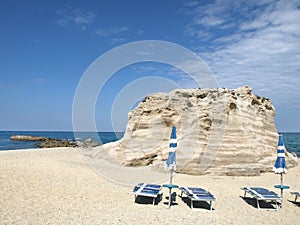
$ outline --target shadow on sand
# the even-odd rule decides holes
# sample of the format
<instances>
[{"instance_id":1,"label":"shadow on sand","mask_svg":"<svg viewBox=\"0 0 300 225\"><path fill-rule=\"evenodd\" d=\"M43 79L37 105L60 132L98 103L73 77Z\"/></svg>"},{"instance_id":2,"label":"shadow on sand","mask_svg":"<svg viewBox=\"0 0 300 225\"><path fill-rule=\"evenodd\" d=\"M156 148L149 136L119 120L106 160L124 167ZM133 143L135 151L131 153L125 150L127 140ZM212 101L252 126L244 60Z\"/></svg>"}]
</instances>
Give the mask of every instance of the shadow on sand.
<instances>
[{"instance_id":1,"label":"shadow on sand","mask_svg":"<svg viewBox=\"0 0 300 225\"><path fill-rule=\"evenodd\" d=\"M300 202L298 201L299 202L292 200L288 200L288 202L292 203L297 206L300 207Z\"/></svg>"},{"instance_id":2,"label":"shadow on sand","mask_svg":"<svg viewBox=\"0 0 300 225\"><path fill-rule=\"evenodd\" d=\"M265 210L276 210L276 203L274 202L269 202L261 200L259 202L259 208ZM241 198L248 204L255 208L258 208L257 201L255 198L247 197L240 196L240 198ZM277 203L280 208L280 203L279 202Z\"/></svg>"},{"instance_id":3,"label":"shadow on sand","mask_svg":"<svg viewBox=\"0 0 300 225\"><path fill-rule=\"evenodd\" d=\"M177 195L176 192L173 192L171 195L171 206L179 205L178 204L177 202L176 204L176 199ZM166 200L168 201L163 202L164 205L168 205L169 203L169 196L166 196Z\"/></svg>"},{"instance_id":4,"label":"shadow on sand","mask_svg":"<svg viewBox=\"0 0 300 225\"><path fill-rule=\"evenodd\" d=\"M210 204L208 202L204 201L194 201L193 204L193 209L202 209L211 211L210 210ZM191 208L192 208L192 200L191 202L190 198L186 197L181 197L182 201ZM212 208L212 211L216 209Z\"/></svg>"},{"instance_id":5,"label":"shadow on sand","mask_svg":"<svg viewBox=\"0 0 300 225\"><path fill-rule=\"evenodd\" d=\"M153 198L151 197L141 196L137 196L135 200L135 203L139 204L143 204L147 205L150 204L148 205L153 205ZM155 200L154 205L158 205L159 202L162 201L162 195L164 194L160 193L162 194L159 194L157 198Z\"/></svg>"}]
</instances>

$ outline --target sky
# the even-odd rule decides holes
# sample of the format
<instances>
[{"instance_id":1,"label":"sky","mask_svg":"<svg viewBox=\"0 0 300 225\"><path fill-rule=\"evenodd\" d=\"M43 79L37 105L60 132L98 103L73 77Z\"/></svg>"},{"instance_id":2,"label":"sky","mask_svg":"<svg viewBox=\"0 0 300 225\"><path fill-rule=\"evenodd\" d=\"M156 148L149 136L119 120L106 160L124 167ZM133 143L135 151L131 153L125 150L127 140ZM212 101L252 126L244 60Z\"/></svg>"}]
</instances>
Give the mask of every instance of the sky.
<instances>
[{"instance_id":1,"label":"sky","mask_svg":"<svg viewBox=\"0 0 300 225\"><path fill-rule=\"evenodd\" d=\"M82 77L95 60L118 47L133 42L147 40L157 40L175 43L196 53L207 65L214 75L220 87L234 89L244 85L250 86L255 94L270 98L276 110L275 123L278 131L285 132L300 131L300 121L299 117L300 103L299 87L300 83L300 0L259 0L255 1L239 0L192 1L182 0L154 0L150 1L138 0L107 0L67 1L1 0L0 25L1 29L0 42L0 119L0 130L72 131L72 112L75 93ZM191 78L172 66L156 62L140 62L122 68L110 77L100 92L95 107L95 121L98 131L124 130L128 120L127 113L147 94L158 91L167 92L174 88L193 88L198 87ZM128 92L137 94L133 101L122 108L116 106L120 95Z\"/></svg>"}]
</instances>

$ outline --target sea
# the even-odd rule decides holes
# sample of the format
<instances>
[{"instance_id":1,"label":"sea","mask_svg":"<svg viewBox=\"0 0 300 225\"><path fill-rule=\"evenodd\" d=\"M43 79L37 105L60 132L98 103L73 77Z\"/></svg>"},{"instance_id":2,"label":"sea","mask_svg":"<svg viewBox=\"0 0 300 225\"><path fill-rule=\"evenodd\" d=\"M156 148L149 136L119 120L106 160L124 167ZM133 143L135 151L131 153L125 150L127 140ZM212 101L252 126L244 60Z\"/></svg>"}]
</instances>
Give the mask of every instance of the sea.
<instances>
[{"instance_id":1,"label":"sea","mask_svg":"<svg viewBox=\"0 0 300 225\"><path fill-rule=\"evenodd\" d=\"M123 137L124 133L122 132L84 132L76 133L76 135L72 132L65 132L35 131L0 131L0 150L7 150L28 149L37 148L37 142L14 141L10 141L10 137L14 135L26 135L47 137L51 138L64 139L72 141L79 140L92 139L93 141L100 142L103 144L111 142L118 140ZM288 132L280 132L283 136L285 146L290 153L295 152L300 158L300 132L286 133Z\"/></svg>"},{"instance_id":2,"label":"sea","mask_svg":"<svg viewBox=\"0 0 300 225\"><path fill-rule=\"evenodd\" d=\"M96 142L104 144L118 140L124 136L124 132L81 132L74 134L74 132L61 132L55 131L57 132L43 131L0 131L0 150L9 150L28 149L37 148L38 142L22 141L10 141L10 137L14 135L25 135L45 137L52 138L69 140L70 141L83 141L87 139L91 139Z\"/></svg>"}]
</instances>

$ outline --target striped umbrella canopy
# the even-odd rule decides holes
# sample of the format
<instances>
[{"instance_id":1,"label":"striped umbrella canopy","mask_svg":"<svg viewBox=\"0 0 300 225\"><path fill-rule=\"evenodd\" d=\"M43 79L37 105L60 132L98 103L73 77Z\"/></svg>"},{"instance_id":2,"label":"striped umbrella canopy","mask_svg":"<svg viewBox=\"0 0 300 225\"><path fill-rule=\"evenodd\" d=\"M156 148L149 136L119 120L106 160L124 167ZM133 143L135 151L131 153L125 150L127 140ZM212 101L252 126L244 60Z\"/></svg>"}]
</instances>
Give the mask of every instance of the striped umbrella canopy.
<instances>
[{"instance_id":1,"label":"striped umbrella canopy","mask_svg":"<svg viewBox=\"0 0 300 225\"><path fill-rule=\"evenodd\" d=\"M172 127L172 131L171 133L169 147L170 149L167 161L166 162L165 166L167 170L176 170L176 152L177 142L176 131L176 127Z\"/></svg>"},{"instance_id":2,"label":"striped umbrella canopy","mask_svg":"<svg viewBox=\"0 0 300 225\"><path fill-rule=\"evenodd\" d=\"M283 174L287 172L286 165L284 149L283 136L281 135L279 135L278 146L277 154L277 158L274 165L273 169L274 173L280 174L280 185L275 185L281 189L281 208L283 204L283 188L284 190L285 186L283 186Z\"/></svg>"},{"instance_id":3,"label":"striped umbrella canopy","mask_svg":"<svg viewBox=\"0 0 300 225\"><path fill-rule=\"evenodd\" d=\"M277 158L274 165L273 169L274 173L282 174L287 172L286 165L284 149L283 136L281 135L279 135L278 147L277 154Z\"/></svg>"}]
</instances>

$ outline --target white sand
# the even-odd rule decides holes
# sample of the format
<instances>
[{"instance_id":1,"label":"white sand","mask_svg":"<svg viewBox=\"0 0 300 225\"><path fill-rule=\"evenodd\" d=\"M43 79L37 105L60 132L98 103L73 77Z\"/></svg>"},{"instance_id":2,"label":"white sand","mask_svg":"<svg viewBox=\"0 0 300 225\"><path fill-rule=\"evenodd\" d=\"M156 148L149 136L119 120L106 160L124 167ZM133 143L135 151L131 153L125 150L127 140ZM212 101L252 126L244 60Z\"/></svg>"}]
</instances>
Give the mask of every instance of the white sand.
<instances>
[{"instance_id":1,"label":"white sand","mask_svg":"<svg viewBox=\"0 0 300 225\"><path fill-rule=\"evenodd\" d=\"M244 193L239 189L244 186L262 186L280 193L272 187L279 182L279 176L270 173L257 177L247 177L203 176L175 175L174 182L179 185L192 186L200 186L212 192L218 200L213 205L213 212L206 209L197 209L193 210L177 196L175 205L169 210L166 204L167 190L163 190L163 198L157 205L141 204L133 204L132 186L121 185L109 181L98 174L86 163L79 150L68 148L57 148L59 149L4 151L0 151L0 224L282 224L299 224L300 214L300 204L293 204L294 197L290 193L291 189L300 191L300 166L290 169L284 177L284 183L292 188L285 192L283 208L278 211L268 211L258 210L253 204L249 204L241 197ZM131 174L134 169L128 168L111 167L108 163L103 162L102 164L97 164L98 171L106 171L110 170L114 181L119 179L117 175L123 179L121 183L127 180L134 183L137 179L141 182L149 182L158 178L167 178L169 174L159 174L151 171L147 168L135 169L134 178Z\"/></svg>"}]
</instances>

